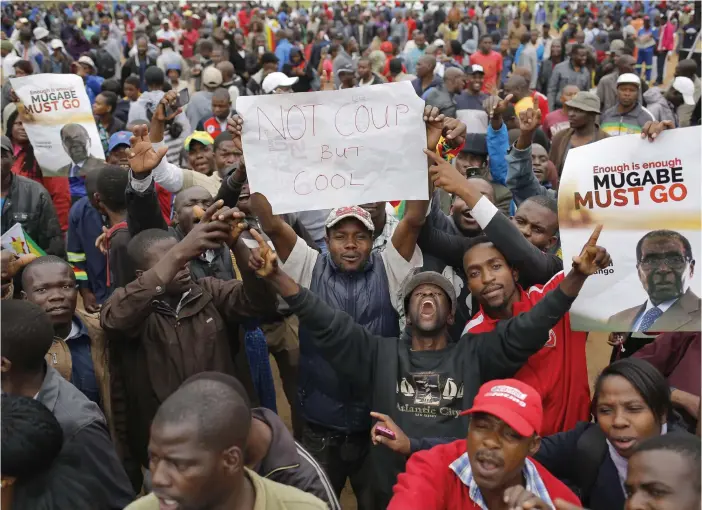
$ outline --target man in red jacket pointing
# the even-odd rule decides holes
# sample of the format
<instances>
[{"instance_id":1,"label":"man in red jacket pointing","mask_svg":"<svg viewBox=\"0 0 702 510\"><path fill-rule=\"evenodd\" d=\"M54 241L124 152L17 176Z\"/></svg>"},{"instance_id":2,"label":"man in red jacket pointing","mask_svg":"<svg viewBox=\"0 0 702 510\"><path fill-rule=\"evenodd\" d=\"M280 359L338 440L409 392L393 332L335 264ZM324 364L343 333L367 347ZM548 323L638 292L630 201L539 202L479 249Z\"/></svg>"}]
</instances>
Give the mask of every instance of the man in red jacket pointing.
<instances>
[{"instance_id":1,"label":"man in red jacket pointing","mask_svg":"<svg viewBox=\"0 0 702 510\"><path fill-rule=\"evenodd\" d=\"M543 510L552 509L557 498L580 506L580 502L573 492L530 457L538 451L540 440L537 432L541 426L543 412L540 394L529 385L513 379L491 381L482 385L471 408L461 413L471 415L467 438L414 454L407 463L406 472L399 475L388 510L437 510L451 508L483 510L499 510L519 507Z\"/></svg>"}]
</instances>

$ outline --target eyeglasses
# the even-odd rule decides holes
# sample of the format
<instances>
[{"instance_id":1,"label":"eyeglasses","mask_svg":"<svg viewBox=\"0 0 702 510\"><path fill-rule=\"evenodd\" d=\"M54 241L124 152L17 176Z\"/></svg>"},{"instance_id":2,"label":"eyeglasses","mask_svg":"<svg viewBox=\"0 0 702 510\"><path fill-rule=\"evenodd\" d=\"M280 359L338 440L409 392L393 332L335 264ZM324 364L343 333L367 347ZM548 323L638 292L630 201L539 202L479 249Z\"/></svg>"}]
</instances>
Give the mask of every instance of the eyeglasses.
<instances>
[{"instance_id":1,"label":"eyeglasses","mask_svg":"<svg viewBox=\"0 0 702 510\"><path fill-rule=\"evenodd\" d=\"M682 269L689 260L689 259L681 255L650 255L639 261L639 264L645 269L653 269L665 265L672 269Z\"/></svg>"}]
</instances>

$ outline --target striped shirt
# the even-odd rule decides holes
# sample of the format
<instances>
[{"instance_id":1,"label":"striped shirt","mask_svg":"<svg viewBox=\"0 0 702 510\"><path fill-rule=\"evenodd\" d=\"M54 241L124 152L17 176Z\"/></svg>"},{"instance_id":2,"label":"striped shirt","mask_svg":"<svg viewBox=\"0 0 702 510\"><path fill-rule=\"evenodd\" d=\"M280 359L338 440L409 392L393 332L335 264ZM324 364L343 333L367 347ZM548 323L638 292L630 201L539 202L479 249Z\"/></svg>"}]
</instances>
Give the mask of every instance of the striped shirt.
<instances>
[{"instance_id":1,"label":"striped shirt","mask_svg":"<svg viewBox=\"0 0 702 510\"><path fill-rule=\"evenodd\" d=\"M453 462L449 467L469 489L469 495L472 501L483 510L489 510L477 484L472 474L468 453L464 453ZM551 499L548 491L534 464L527 458L524 465L523 474L526 481L526 490L538 497L553 509L554 505Z\"/></svg>"}]
</instances>

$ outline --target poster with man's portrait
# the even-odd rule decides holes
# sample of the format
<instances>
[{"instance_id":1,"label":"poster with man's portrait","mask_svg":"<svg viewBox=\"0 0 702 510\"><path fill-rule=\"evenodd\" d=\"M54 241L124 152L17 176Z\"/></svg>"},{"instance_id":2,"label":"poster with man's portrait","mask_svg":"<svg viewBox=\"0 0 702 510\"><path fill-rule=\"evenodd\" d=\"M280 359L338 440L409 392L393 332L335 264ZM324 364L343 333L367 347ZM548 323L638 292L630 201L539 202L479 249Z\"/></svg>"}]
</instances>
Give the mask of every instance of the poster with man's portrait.
<instances>
[{"instance_id":1,"label":"poster with man's portrait","mask_svg":"<svg viewBox=\"0 0 702 510\"><path fill-rule=\"evenodd\" d=\"M596 224L604 225L598 243L611 253L612 264L589 278L572 307L570 315L573 330L631 332L637 336L663 332L700 330L701 267L702 251L700 188L700 126L663 131L653 143L637 134L610 138L568 151L559 189L559 218L564 264L567 271L573 256L578 255Z\"/></svg>"},{"instance_id":2,"label":"poster with man's portrait","mask_svg":"<svg viewBox=\"0 0 702 510\"><path fill-rule=\"evenodd\" d=\"M84 83L79 76L72 74L39 74L11 79L11 85L20 101L18 105L19 118L33 147L36 159L44 174L48 176L84 176L99 164L104 162L105 156Z\"/></svg>"}]
</instances>

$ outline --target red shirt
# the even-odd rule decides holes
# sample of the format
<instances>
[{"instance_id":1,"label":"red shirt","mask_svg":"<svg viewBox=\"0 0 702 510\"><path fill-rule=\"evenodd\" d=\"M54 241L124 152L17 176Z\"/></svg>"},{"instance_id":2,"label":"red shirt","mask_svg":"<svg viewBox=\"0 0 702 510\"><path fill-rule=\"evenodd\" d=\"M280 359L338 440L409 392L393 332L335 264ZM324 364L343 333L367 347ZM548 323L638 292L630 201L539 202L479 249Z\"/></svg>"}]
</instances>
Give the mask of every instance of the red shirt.
<instances>
[{"instance_id":1,"label":"red shirt","mask_svg":"<svg viewBox=\"0 0 702 510\"><path fill-rule=\"evenodd\" d=\"M69 214L71 206L71 198L68 177L62 176L44 177L36 161L31 171L27 171L24 167L24 162L27 155L26 151L20 145L15 145L14 153L16 158L11 170L14 173L30 179L40 184L46 189L50 196L58 218L62 231L67 233L69 221Z\"/></svg>"},{"instance_id":2,"label":"red shirt","mask_svg":"<svg viewBox=\"0 0 702 510\"><path fill-rule=\"evenodd\" d=\"M248 35L250 18L251 17L250 13L242 9L237 14L237 16L239 21L239 25L244 32L244 35Z\"/></svg>"},{"instance_id":3,"label":"red shirt","mask_svg":"<svg viewBox=\"0 0 702 510\"><path fill-rule=\"evenodd\" d=\"M194 47L197 42L199 38L199 31L193 28L189 31L183 31L181 39L182 51L181 53L184 58L191 58L194 53Z\"/></svg>"},{"instance_id":4,"label":"red shirt","mask_svg":"<svg viewBox=\"0 0 702 510\"><path fill-rule=\"evenodd\" d=\"M406 23L408 30L408 38L412 38L412 35L414 31L417 27L416 21L412 18L408 18L406 22Z\"/></svg>"},{"instance_id":5,"label":"red shirt","mask_svg":"<svg viewBox=\"0 0 702 510\"><path fill-rule=\"evenodd\" d=\"M544 417L540 433L543 437L572 429L578 421L589 421L590 411L590 397L586 358L586 333L571 331L569 313L567 313L549 333L549 339L540 351L530 357L525 365L513 377L530 385L538 391L542 398ZM520 288L521 296L520 301L514 304L513 315L528 311L548 292L557 287L564 278L564 274L562 270L543 286L534 286L525 291ZM487 316L482 309L466 326L464 334L469 331L474 334L492 331L498 321Z\"/></svg>"},{"instance_id":6,"label":"red shirt","mask_svg":"<svg viewBox=\"0 0 702 510\"><path fill-rule=\"evenodd\" d=\"M397 483L393 489L394 494L386 510L443 510L447 509L480 510L479 506L470 498L469 488L448 466L466 452L466 441L462 439L454 442L437 446L431 449L418 452L412 455L407 463L405 472L399 475ZM564 484L533 459L529 459L534 465L552 501L559 498L580 507L581 503L574 493Z\"/></svg>"},{"instance_id":7,"label":"red shirt","mask_svg":"<svg viewBox=\"0 0 702 510\"><path fill-rule=\"evenodd\" d=\"M472 54L470 60L471 65L477 64L483 67L485 74L484 83L482 89L483 92L492 94L492 93L496 92L498 78L501 74L503 65L503 59L500 53L493 50L488 54L486 55L479 51Z\"/></svg>"},{"instance_id":8,"label":"red shirt","mask_svg":"<svg viewBox=\"0 0 702 510\"><path fill-rule=\"evenodd\" d=\"M546 96L541 93L537 91L530 91L530 94L533 100L536 101L541 112L541 118L543 124L543 121L549 113L548 100Z\"/></svg>"}]
</instances>

